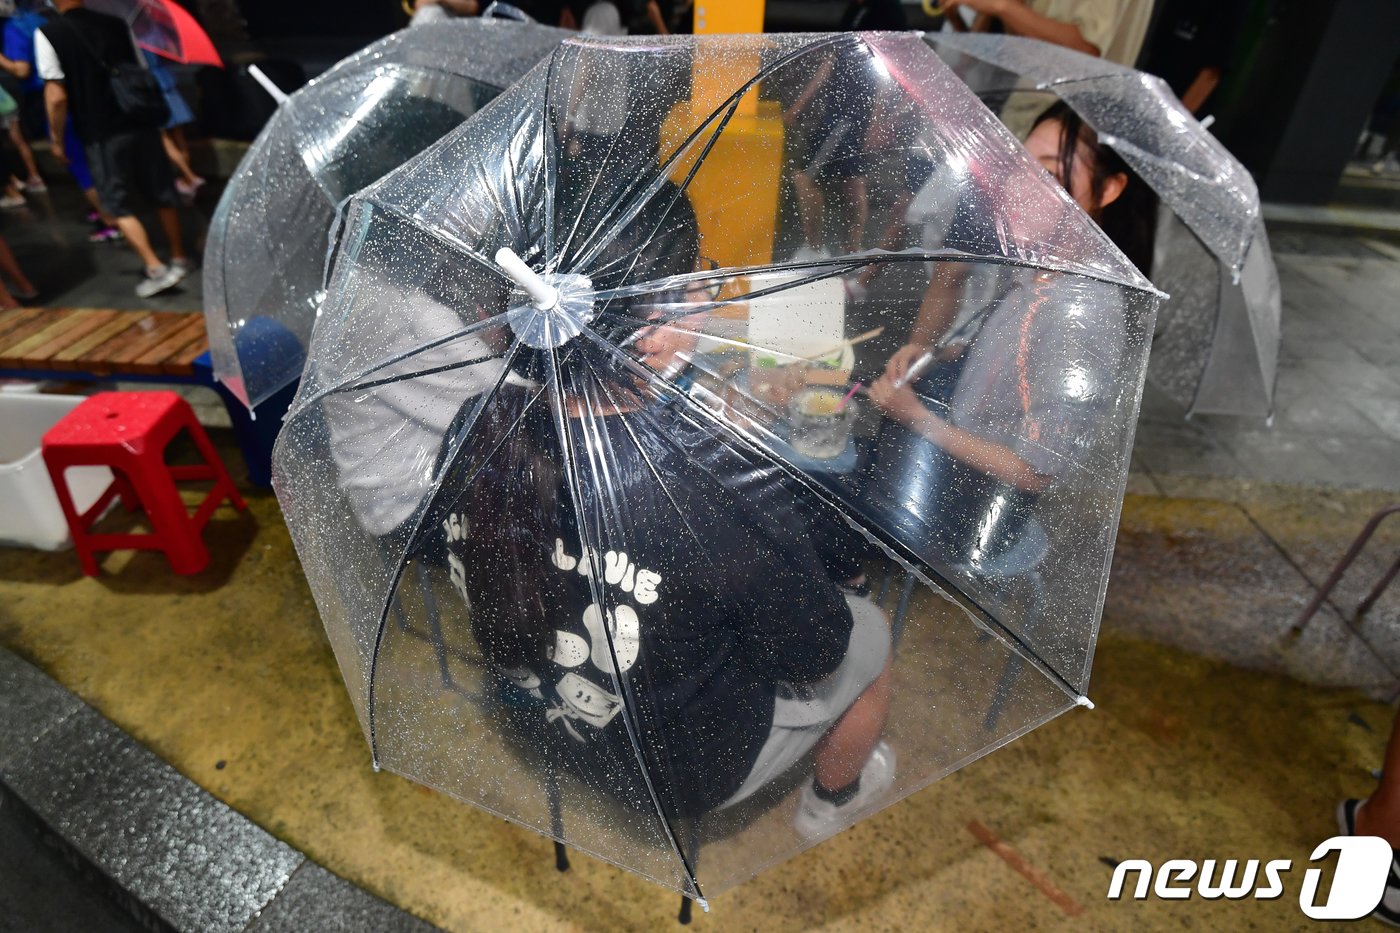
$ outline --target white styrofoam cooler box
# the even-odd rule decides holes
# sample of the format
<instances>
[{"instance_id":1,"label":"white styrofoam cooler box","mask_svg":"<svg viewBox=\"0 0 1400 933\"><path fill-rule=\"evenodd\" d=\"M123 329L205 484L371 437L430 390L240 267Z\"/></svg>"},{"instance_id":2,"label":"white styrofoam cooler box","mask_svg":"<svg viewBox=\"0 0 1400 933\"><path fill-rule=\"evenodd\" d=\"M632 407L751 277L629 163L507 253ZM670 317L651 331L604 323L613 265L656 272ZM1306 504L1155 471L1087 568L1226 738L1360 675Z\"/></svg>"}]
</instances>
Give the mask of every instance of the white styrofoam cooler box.
<instances>
[{"instance_id":1,"label":"white styrofoam cooler box","mask_svg":"<svg viewBox=\"0 0 1400 933\"><path fill-rule=\"evenodd\" d=\"M0 392L0 544L14 544L48 550L57 550L71 545L70 533L41 454L42 436L66 414L84 400L81 396L44 395L15 392ZM68 470L67 481L78 510L82 512L92 506L113 480L112 473L107 467L79 467Z\"/></svg>"}]
</instances>

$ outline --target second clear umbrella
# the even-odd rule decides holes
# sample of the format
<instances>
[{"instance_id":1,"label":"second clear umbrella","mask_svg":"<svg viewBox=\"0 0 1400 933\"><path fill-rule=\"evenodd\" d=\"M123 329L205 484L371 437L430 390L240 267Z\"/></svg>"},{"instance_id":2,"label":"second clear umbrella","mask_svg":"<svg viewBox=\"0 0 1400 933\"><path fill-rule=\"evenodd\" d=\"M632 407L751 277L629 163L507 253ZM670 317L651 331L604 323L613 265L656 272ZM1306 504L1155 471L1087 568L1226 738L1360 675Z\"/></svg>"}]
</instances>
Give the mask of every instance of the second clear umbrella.
<instances>
[{"instance_id":1,"label":"second clear umbrella","mask_svg":"<svg viewBox=\"0 0 1400 933\"><path fill-rule=\"evenodd\" d=\"M1116 151L1155 193L1166 210L1159 219L1151 279L1171 297L1161 308L1149 366L1149 378L1188 412L1265 416L1271 415L1280 333L1281 302L1277 274L1262 219L1257 188L1247 170L1185 109L1160 79L1117 64L1035 40L1011 36L929 33L928 38L952 66L1021 135L1030 129L1028 118L1060 98L1097 132L1100 142Z\"/></svg>"},{"instance_id":2,"label":"second clear umbrella","mask_svg":"<svg viewBox=\"0 0 1400 933\"><path fill-rule=\"evenodd\" d=\"M394 34L341 62L282 103L229 180L211 223L204 258L205 311L215 375L250 409L299 378L320 301L328 238L338 204L440 139L531 68L569 33L528 23L491 19L462 19L416 26Z\"/></svg>"}]
</instances>

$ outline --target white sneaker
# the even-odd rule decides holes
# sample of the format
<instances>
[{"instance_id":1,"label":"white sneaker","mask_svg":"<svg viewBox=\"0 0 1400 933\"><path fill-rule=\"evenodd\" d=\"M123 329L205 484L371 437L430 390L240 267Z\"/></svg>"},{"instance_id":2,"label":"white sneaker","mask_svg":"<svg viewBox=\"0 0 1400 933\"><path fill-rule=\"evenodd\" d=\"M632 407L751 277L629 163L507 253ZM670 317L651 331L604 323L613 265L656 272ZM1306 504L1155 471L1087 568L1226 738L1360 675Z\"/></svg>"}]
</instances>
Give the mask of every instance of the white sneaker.
<instances>
[{"instance_id":1,"label":"white sneaker","mask_svg":"<svg viewBox=\"0 0 1400 933\"><path fill-rule=\"evenodd\" d=\"M794 818L794 825L799 835L809 842L814 842L832 835L850 826L858 815L880 799L892 785L895 777L896 758L893 750L883 739L874 748L862 769L859 790L853 799L840 806L818 798L810 781L804 788Z\"/></svg>"},{"instance_id":2,"label":"white sneaker","mask_svg":"<svg viewBox=\"0 0 1400 933\"><path fill-rule=\"evenodd\" d=\"M167 265L155 270L148 270L145 278L135 287L135 292L138 297L149 298L173 287L185 277L187 271L174 265Z\"/></svg>"}]
</instances>

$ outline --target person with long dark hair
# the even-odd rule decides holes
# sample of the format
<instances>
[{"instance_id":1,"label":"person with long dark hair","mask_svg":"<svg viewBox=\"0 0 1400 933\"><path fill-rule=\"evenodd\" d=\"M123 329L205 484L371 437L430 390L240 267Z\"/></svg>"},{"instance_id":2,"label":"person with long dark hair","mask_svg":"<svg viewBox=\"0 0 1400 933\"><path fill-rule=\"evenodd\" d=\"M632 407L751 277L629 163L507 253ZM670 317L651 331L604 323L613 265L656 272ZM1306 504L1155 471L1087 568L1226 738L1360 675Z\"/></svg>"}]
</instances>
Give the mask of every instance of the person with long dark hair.
<instances>
[{"instance_id":1,"label":"person with long dark hair","mask_svg":"<svg viewBox=\"0 0 1400 933\"><path fill-rule=\"evenodd\" d=\"M683 289L665 298L597 300L587 331L555 346L519 346L509 365L518 379L460 418L461 442L424 527L434 529L423 547L445 550L444 572L461 595L456 632L501 678L514 728L596 790L643 809L658 801L669 816L691 817L750 799L813 752L814 777L804 788L794 824L807 839L838 831L891 785L894 753L880 738L889 702L890 637L883 615L870 601L846 596L829 580L796 509L801 492L773 463L739 449L723 424L673 391L665 377L695 336L675 310L689 300ZM698 233L693 209L679 189L667 182L592 261L591 292L692 272L698 257ZM591 216L582 204L560 207L562 216ZM571 205L566 176L556 204ZM597 192L581 183L585 201Z\"/></svg>"},{"instance_id":2,"label":"person with long dark hair","mask_svg":"<svg viewBox=\"0 0 1400 933\"><path fill-rule=\"evenodd\" d=\"M909 342L894 354L868 396L895 424L882 433L879 457L897 459L902 465L885 464L879 475L894 487L869 490L867 495L910 513L915 548L935 560L957 564L993 562L1017 544L1037 498L1076 456L1077 439L1093 417L1100 368L1114 365L1122 351L1125 329L1122 308L1113 302L1049 303L1042 300L1049 275L1008 268L998 272L978 269L982 293L973 296L968 267L954 263L936 270ZM1071 109L1060 102L1039 116L1025 147L1143 272L1151 265L1154 200L1150 191ZM971 241L989 232L964 230L958 235Z\"/></svg>"},{"instance_id":3,"label":"person with long dark hair","mask_svg":"<svg viewBox=\"0 0 1400 933\"><path fill-rule=\"evenodd\" d=\"M1025 144L1027 149L1066 190L1145 276L1150 275L1156 215L1156 195L1132 170L1117 152L1101 143L1096 132L1065 102L1059 101L1039 115Z\"/></svg>"}]
</instances>

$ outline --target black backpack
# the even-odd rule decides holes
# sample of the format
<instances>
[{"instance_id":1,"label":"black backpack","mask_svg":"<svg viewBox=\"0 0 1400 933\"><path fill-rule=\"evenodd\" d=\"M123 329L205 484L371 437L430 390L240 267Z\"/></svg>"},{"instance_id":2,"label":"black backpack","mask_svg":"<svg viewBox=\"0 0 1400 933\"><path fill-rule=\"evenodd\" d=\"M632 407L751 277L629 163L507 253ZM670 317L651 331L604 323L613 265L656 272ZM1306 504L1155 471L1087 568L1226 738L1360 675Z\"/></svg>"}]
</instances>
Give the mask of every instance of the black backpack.
<instances>
[{"instance_id":1,"label":"black backpack","mask_svg":"<svg viewBox=\"0 0 1400 933\"><path fill-rule=\"evenodd\" d=\"M170 118L170 110L159 84L154 75L140 61L110 65L87 40L80 29L69 23L68 30L110 76L111 88L118 107L134 125L144 129L161 128Z\"/></svg>"}]
</instances>

